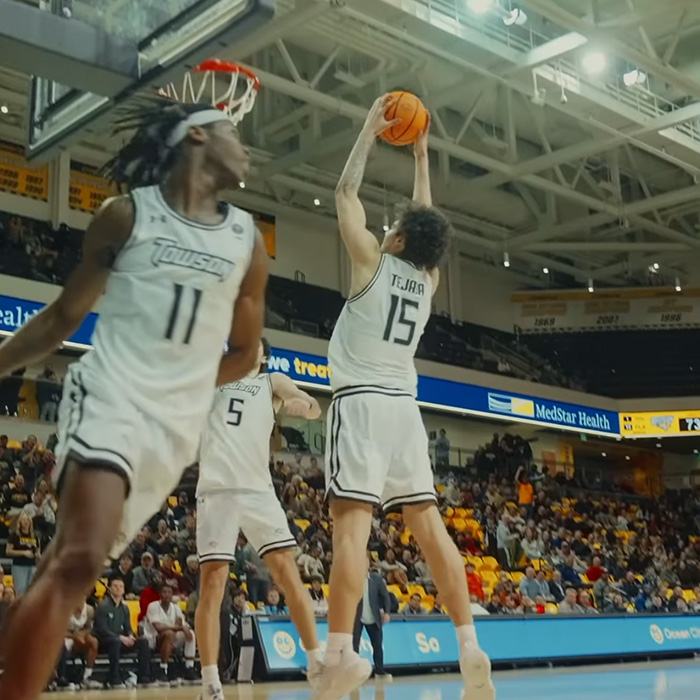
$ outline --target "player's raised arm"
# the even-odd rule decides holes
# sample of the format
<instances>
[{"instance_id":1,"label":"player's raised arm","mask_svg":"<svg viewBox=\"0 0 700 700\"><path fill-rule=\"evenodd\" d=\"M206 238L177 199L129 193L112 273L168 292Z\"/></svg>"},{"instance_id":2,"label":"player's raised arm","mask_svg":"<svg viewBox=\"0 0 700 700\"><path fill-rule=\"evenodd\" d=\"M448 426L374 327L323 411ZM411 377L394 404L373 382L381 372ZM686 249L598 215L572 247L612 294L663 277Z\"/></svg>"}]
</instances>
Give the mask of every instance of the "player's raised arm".
<instances>
[{"instance_id":1,"label":"player's raised arm","mask_svg":"<svg viewBox=\"0 0 700 700\"><path fill-rule=\"evenodd\" d=\"M216 384L220 386L240 379L249 373L257 361L258 348L264 325L265 303L265 294L268 277L268 259L263 239L260 233L256 232L254 248L247 274L243 281L235 304L232 328L229 340L229 351L221 361Z\"/></svg>"},{"instance_id":2,"label":"player's raised arm","mask_svg":"<svg viewBox=\"0 0 700 700\"><path fill-rule=\"evenodd\" d=\"M320 417L321 413L321 409L317 400L302 390L286 375L279 373L274 373L270 375L274 398L280 402L288 415L301 416L309 420L314 420Z\"/></svg>"},{"instance_id":3,"label":"player's raised arm","mask_svg":"<svg viewBox=\"0 0 700 700\"><path fill-rule=\"evenodd\" d=\"M338 220L341 236L353 263L361 265L376 265L380 255L378 241L372 233L367 230L365 210L359 198L359 191L363 178L368 157L378 134L393 125L396 121L387 121L384 115L386 111L392 104L392 99L386 95L377 99L371 109L357 141L354 145L336 188L335 196Z\"/></svg>"},{"instance_id":4,"label":"player's raised arm","mask_svg":"<svg viewBox=\"0 0 700 700\"><path fill-rule=\"evenodd\" d=\"M416 203L425 206L432 206L432 200L430 182L428 147L428 138L430 126L430 120L429 118L426 127L414 145L415 170L413 200Z\"/></svg>"},{"instance_id":5,"label":"player's raised arm","mask_svg":"<svg viewBox=\"0 0 700 700\"><path fill-rule=\"evenodd\" d=\"M134 221L133 203L129 197L117 197L106 202L93 219L84 235L82 258L66 283L59 297L19 329L14 336L0 345L0 376L26 365L39 361L54 351L75 332L101 296L116 257L131 233Z\"/></svg>"}]
</instances>

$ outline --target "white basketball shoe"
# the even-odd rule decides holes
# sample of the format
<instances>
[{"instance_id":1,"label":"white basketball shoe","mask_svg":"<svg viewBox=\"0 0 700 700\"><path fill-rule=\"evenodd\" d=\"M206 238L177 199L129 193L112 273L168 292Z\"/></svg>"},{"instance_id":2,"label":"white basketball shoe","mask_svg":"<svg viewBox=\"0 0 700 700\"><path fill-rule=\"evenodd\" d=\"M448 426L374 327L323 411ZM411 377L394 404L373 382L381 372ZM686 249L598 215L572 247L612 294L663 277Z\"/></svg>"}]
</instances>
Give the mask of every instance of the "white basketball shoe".
<instances>
[{"instance_id":1,"label":"white basketball shoe","mask_svg":"<svg viewBox=\"0 0 700 700\"><path fill-rule=\"evenodd\" d=\"M313 692L311 700L341 700L358 688L369 678L372 672L372 664L367 660L362 658L353 651L343 651L339 664L331 666L324 665L319 677L312 684Z\"/></svg>"},{"instance_id":2,"label":"white basketball shoe","mask_svg":"<svg viewBox=\"0 0 700 700\"><path fill-rule=\"evenodd\" d=\"M463 645L460 654L460 668L464 683L464 687L462 695L463 700L495 700L496 695L494 686L491 679L491 665L488 656L479 647Z\"/></svg>"}]
</instances>

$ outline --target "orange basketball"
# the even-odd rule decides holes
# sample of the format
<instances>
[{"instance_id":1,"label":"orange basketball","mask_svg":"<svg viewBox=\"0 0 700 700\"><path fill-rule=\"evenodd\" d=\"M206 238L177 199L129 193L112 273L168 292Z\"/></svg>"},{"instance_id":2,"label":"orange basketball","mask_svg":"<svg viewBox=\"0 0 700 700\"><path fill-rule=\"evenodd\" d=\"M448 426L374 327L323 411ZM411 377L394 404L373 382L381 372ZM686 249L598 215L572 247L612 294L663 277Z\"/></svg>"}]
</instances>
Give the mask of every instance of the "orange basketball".
<instances>
[{"instance_id":1,"label":"orange basketball","mask_svg":"<svg viewBox=\"0 0 700 700\"><path fill-rule=\"evenodd\" d=\"M402 146L414 143L425 129L428 123L428 112L421 100L411 93L403 91L390 92L391 98L397 98L397 102L386 111L385 118L389 120L400 119L398 123L383 132L380 136L384 141L397 146Z\"/></svg>"}]
</instances>

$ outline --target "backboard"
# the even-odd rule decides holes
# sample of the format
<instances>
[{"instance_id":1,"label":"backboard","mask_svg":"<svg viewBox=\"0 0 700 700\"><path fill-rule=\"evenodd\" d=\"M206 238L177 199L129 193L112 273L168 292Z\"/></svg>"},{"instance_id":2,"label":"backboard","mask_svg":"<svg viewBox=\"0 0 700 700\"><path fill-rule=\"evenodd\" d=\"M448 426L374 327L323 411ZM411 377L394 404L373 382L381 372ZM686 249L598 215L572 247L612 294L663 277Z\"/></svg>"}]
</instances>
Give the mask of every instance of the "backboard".
<instances>
[{"instance_id":1,"label":"backboard","mask_svg":"<svg viewBox=\"0 0 700 700\"><path fill-rule=\"evenodd\" d=\"M181 77L184 72L259 28L274 17L276 0L51 0L42 3L42 10L30 7L23 10L35 13L32 21L41 23L42 48L51 43L53 61L34 60L31 52L26 52L23 64L32 66L29 130L27 152L29 158L45 158L78 139L85 130L95 131L106 126L112 110L142 90L152 90ZM17 17L17 30L26 25L27 18Z\"/></svg>"}]
</instances>

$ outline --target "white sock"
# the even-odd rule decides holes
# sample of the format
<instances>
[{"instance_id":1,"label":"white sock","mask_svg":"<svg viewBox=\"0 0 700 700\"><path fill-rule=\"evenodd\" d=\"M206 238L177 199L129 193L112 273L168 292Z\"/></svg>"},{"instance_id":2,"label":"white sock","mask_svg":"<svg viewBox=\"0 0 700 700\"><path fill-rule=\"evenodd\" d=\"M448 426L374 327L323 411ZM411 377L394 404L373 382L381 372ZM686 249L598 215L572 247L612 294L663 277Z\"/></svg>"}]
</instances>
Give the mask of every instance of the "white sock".
<instances>
[{"instance_id":1,"label":"white sock","mask_svg":"<svg viewBox=\"0 0 700 700\"><path fill-rule=\"evenodd\" d=\"M326 664L330 666L339 665L342 654L352 652L353 650L353 639L352 634L338 633L329 633L327 638L326 657Z\"/></svg>"},{"instance_id":2,"label":"white sock","mask_svg":"<svg viewBox=\"0 0 700 700\"><path fill-rule=\"evenodd\" d=\"M160 664L160 668L165 671L167 672L168 670L168 663L165 663L161 662Z\"/></svg>"},{"instance_id":3,"label":"white sock","mask_svg":"<svg viewBox=\"0 0 700 700\"><path fill-rule=\"evenodd\" d=\"M316 668L322 664L323 658L320 648L310 650L308 649L306 650L307 664L307 668L312 669Z\"/></svg>"},{"instance_id":4,"label":"white sock","mask_svg":"<svg viewBox=\"0 0 700 700\"><path fill-rule=\"evenodd\" d=\"M93 668L86 668L84 672L84 676L82 680L87 681L91 678L93 672Z\"/></svg>"},{"instance_id":5,"label":"white sock","mask_svg":"<svg viewBox=\"0 0 700 700\"><path fill-rule=\"evenodd\" d=\"M472 623L471 625L463 625L456 627L456 631L458 642L460 647L465 646L471 648L479 648L475 627Z\"/></svg>"},{"instance_id":6,"label":"white sock","mask_svg":"<svg viewBox=\"0 0 700 700\"><path fill-rule=\"evenodd\" d=\"M185 659L185 668L193 668L194 666L194 659Z\"/></svg>"},{"instance_id":7,"label":"white sock","mask_svg":"<svg viewBox=\"0 0 700 700\"><path fill-rule=\"evenodd\" d=\"M218 671L217 665L212 665L208 666L203 666L201 674L202 678L202 683L205 688L212 685L217 687L221 687L221 683Z\"/></svg>"}]
</instances>

